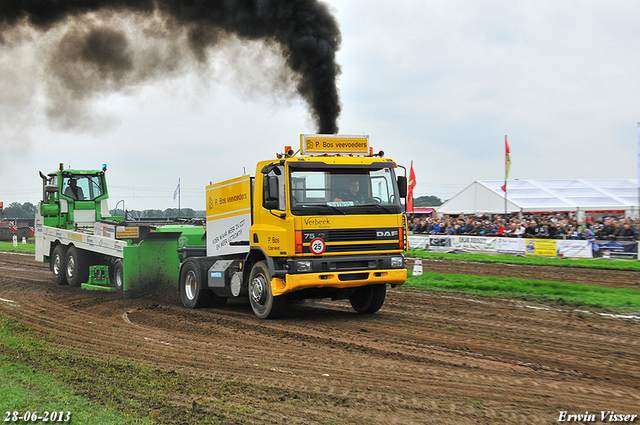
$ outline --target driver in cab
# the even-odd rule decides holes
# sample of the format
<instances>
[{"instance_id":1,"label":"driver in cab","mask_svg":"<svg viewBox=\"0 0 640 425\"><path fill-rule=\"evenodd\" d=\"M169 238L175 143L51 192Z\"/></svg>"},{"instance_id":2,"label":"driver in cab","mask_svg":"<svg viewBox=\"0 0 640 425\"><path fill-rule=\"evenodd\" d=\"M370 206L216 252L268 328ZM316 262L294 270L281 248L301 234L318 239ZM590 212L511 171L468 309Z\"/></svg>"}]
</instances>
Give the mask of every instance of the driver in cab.
<instances>
[{"instance_id":1,"label":"driver in cab","mask_svg":"<svg viewBox=\"0 0 640 425\"><path fill-rule=\"evenodd\" d=\"M360 190L360 185L359 181L354 179L349 182L348 190L340 190L338 197L334 198L334 202L339 202L352 201L355 203L364 203L365 199Z\"/></svg>"},{"instance_id":2,"label":"driver in cab","mask_svg":"<svg viewBox=\"0 0 640 425\"><path fill-rule=\"evenodd\" d=\"M83 193L82 188L77 185L77 181L74 177L69 179L69 184L65 190L64 195L69 197L75 200L84 200L85 198Z\"/></svg>"}]
</instances>

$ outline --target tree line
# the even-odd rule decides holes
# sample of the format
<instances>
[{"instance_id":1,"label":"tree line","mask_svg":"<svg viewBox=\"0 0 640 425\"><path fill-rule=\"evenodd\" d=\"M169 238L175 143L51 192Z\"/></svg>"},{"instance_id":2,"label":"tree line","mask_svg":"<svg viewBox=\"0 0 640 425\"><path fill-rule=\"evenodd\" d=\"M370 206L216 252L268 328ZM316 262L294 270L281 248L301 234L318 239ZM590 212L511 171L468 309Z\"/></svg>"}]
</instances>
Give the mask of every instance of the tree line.
<instances>
[{"instance_id":1,"label":"tree line","mask_svg":"<svg viewBox=\"0 0 640 425\"><path fill-rule=\"evenodd\" d=\"M1 217L14 219L23 218L35 218L36 206L28 201L23 204L17 202L13 202L9 206L5 206L0 215ZM156 209L140 210L129 210L127 211L133 218L169 218L178 216L178 208L168 208L164 210ZM180 208L180 217L190 218L191 217L205 217L206 214L204 210L194 210L190 208ZM118 209L118 210L112 209L109 214L116 216L125 216L125 211Z\"/></svg>"},{"instance_id":2,"label":"tree line","mask_svg":"<svg viewBox=\"0 0 640 425\"><path fill-rule=\"evenodd\" d=\"M23 204L16 202L14 202L7 206L4 207L0 216L8 218L34 218L35 216L36 206L30 202L26 202Z\"/></svg>"},{"instance_id":3,"label":"tree line","mask_svg":"<svg viewBox=\"0 0 640 425\"><path fill-rule=\"evenodd\" d=\"M110 214L114 216L125 216L127 213L134 218L167 218L178 217L178 216L186 218L197 217L205 217L206 215L205 210L194 210L190 208L181 208L178 215L178 209L176 208L168 208L164 210L156 209L149 209L140 211L138 210L127 210L126 212L120 209L116 210L110 210Z\"/></svg>"},{"instance_id":4,"label":"tree line","mask_svg":"<svg viewBox=\"0 0 640 425\"><path fill-rule=\"evenodd\" d=\"M28 201L23 204L17 202L13 202L3 210L1 216L8 218L35 218L36 206ZM137 210L127 210L133 218L169 218L178 216L178 208L168 208L164 210L157 209ZM432 207L442 205L443 201L438 196L421 196L414 199L414 207ZM180 217L190 218L191 217L205 217L207 213L203 210L194 210L190 208L180 208ZM109 214L116 216L124 216L125 212L119 209L118 210L112 209Z\"/></svg>"},{"instance_id":5,"label":"tree line","mask_svg":"<svg viewBox=\"0 0 640 425\"><path fill-rule=\"evenodd\" d=\"M422 196L415 198L414 199L414 207L434 207L439 206L443 204L443 202L439 197L431 195L432 196Z\"/></svg>"}]
</instances>

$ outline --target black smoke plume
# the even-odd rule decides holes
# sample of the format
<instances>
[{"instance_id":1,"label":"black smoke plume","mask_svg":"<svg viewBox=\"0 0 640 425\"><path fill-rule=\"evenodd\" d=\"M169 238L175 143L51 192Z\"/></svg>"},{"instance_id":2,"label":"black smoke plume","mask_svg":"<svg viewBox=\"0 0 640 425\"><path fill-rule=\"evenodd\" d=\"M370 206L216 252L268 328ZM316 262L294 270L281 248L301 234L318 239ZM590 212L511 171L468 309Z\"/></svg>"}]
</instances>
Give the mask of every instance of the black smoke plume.
<instances>
[{"instance_id":1,"label":"black smoke plume","mask_svg":"<svg viewBox=\"0 0 640 425\"><path fill-rule=\"evenodd\" d=\"M231 35L244 40L258 41L278 45L288 67L296 76L296 91L307 103L320 133L334 133L338 131L337 120L340 114L340 104L336 81L340 73L335 55L341 41L339 28L327 5L317 0L0 0L0 45L15 27L27 25L43 32L81 18L89 21L100 14L123 15L142 17L162 16L169 30L181 35L186 31L189 45L194 57L203 63L206 58L206 51ZM63 40L58 48L60 52L57 61L77 61L92 66L103 79L111 81L111 89L118 89L118 79L130 72L132 67L132 53L125 33L101 24L82 32L82 40ZM74 77L69 74L69 89L74 83ZM77 96L83 97L78 90Z\"/></svg>"}]
</instances>

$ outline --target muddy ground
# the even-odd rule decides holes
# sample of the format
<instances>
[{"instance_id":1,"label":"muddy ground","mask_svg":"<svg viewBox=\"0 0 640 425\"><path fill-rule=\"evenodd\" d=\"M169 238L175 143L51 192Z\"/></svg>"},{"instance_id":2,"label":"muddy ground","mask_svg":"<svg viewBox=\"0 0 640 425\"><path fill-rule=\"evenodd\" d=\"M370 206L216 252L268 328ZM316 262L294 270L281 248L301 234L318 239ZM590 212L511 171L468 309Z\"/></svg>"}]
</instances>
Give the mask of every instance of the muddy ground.
<instances>
[{"instance_id":1,"label":"muddy ground","mask_svg":"<svg viewBox=\"0 0 640 425\"><path fill-rule=\"evenodd\" d=\"M194 397L177 393L166 396L177 411L206 405L207 414L216 415L216 406L226 409L221 421L231 423L351 424L498 423L556 423L562 411L572 414L596 413L600 423L600 411L640 415L640 318L615 316L558 306L402 289L389 289L384 307L373 316L355 314L347 302L315 301L292 305L280 321L258 321L247 303L232 303L220 309L191 310L183 308L177 294L124 300L117 294L86 291L53 283L48 268L25 255L0 253L0 314L17 319L63 347L90 356L118 356L174 373L186 383L198 378L212 388ZM504 276L525 276L558 281L637 286L639 274L577 269L561 269L431 261L425 263L425 270ZM242 390L225 397L224 406L217 405L215 388L232 381Z\"/></svg>"}]
</instances>

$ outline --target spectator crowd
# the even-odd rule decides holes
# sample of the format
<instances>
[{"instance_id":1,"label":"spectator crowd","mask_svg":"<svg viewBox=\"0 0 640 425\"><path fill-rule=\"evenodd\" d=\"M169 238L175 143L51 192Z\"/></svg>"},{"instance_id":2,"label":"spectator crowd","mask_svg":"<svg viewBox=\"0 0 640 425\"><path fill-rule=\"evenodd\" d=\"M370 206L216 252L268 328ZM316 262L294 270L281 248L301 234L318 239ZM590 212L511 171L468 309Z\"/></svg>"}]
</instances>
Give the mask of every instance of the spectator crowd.
<instances>
[{"instance_id":1,"label":"spectator crowd","mask_svg":"<svg viewBox=\"0 0 640 425\"><path fill-rule=\"evenodd\" d=\"M433 217L410 217L410 229L414 234L437 235L455 235L557 239L585 240L590 239L628 241L639 240L640 220L620 217L588 218L584 220L578 220L572 216L564 214L551 214L547 215L529 215L521 218L517 215L467 216L452 217L446 216L441 218Z\"/></svg>"}]
</instances>

